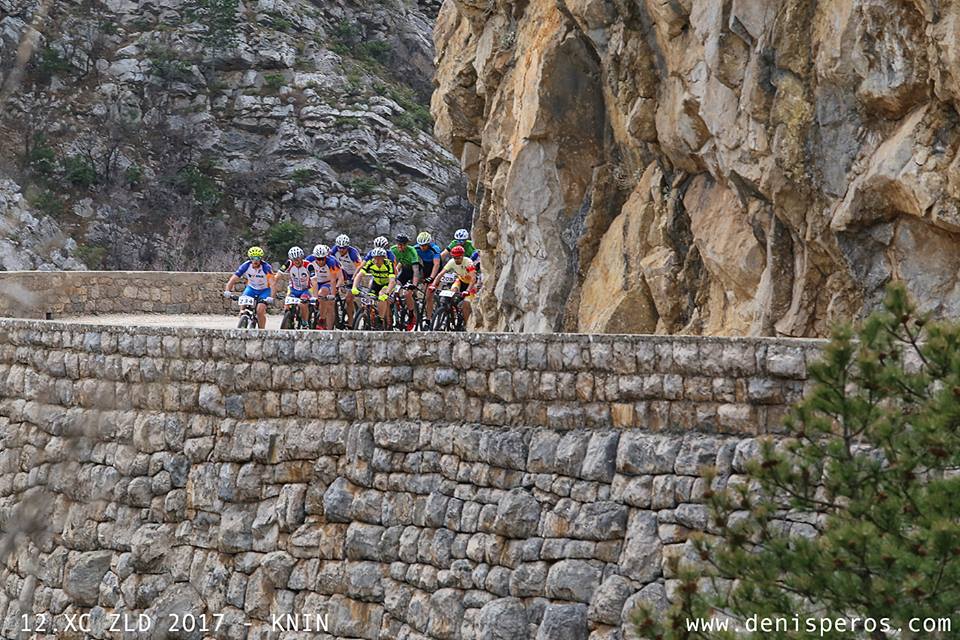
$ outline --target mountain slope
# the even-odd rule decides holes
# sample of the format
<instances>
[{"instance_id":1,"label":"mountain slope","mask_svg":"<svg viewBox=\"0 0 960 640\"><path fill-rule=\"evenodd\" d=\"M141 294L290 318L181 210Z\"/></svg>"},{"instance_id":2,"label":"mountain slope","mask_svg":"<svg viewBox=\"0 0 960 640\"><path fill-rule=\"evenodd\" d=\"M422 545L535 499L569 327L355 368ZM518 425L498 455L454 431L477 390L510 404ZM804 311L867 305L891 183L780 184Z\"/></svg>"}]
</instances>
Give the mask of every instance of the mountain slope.
<instances>
[{"instance_id":1,"label":"mountain slope","mask_svg":"<svg viewBox=\"0 0 960 640\"><path fill-rule=\"evenodd\" d=\"M147 0L72 0L60 2L0 1L0 51L6 100L0 124L0 174L19 183L35 215L53 220L80 245L74 252L94 268L220 269L233 265L246 244L267 243L275 260L294 241L310 247L345 231L362 245L377 235L429 229L443 236L469 222L470 212L457 162L431 138L428 109L432 60L429 8L397 2L310 2L306 0ZM26 65L18 69L16 52L28 39L32 23L40 35Z\"/></svg>"}]
</instances>

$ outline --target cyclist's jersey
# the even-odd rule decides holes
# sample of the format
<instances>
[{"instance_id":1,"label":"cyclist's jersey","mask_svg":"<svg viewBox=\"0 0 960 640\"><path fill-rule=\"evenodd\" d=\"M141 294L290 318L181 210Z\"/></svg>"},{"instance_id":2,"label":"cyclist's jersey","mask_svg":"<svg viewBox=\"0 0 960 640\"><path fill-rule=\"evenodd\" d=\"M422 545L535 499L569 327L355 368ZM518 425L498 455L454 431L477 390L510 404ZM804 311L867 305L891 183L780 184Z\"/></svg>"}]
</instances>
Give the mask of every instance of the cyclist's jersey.
<instances>
[{"instance_id":1,"label":"cyclist's jersey","mask_svg":"<svg viewBox=\"0 0 960 640\"><path fill-rule=\"evenodd\" d=\"M419 262L419 256L416 250L412 246L408 245L402 252L396 244L390 249L394 254L401 265L406 266L411 266Z\"/></svg>"},{"instance_id":2,"label":"cyclist's jersey","mask_svg":"<svg viewBox=\"0 0 960 640\"><path fill-rule=\"evenodd\" d=\"M438 275L445 273L454 273L462 280L466 281L468 277L468 274L475 272L476 268L472 260L468 258L463 258L462 262L458 265L455 259L451 259L441 270Z\"/></svg>"},{"instance_id":3,"label":"cyclist's jersey","mask_svg":"<svg viewBox=\"0 0 960 640\"><path fill-rule=\"evenodd\" d=\"M313 267L318 285L327 284L332 281L337 271L341 269L341 263L334 257L330 255L321 260L312 255L306 259Z\"/></svg>"},{"instance_id":4,"label":"cyclist's jersey","mask_svg":"<svg viewBox=\"0 0 960 640\"><path fill-rule=\"evenodd\" d=\"M268 289L270 285L268 276L274 273L270 264L262 260L259 267L254 267L251 260L247 260L237 269L234 275L241 278L245 278L248 286L257 290L263 290Z\"/></svg>"},{"instance_id":5,"label":"cyclist's jersey","mask_svg":"<svg viewBox=\"0 0 960 640\"><path fill-rule=\"evenodd\" d=\"M386 258L389 262L394 263L396 262L396 256L391 250L387 250L387 254ZM365 263L371 261L373 258L371 254L372 250L365 255L364 260Z\"/></svg>"},{"instance_id":6,"label":"cyclist's jersey","mask_svg":"<svg viewBox=\"0 0 960 640\"><path fill-rule=\"evenodd\" d=\"M362 265L361 272L372 277L375 284L383 286L389 284L390 279L396 276L393 262L389 260L385 260L381 266L377 266L372 259Z\"/></svg>"},{"instance_id":7,"label":"cyclist's jersey","mask_svg":"<svg viewBox=\"0 0 960 640\"><path fill-rule=\"evenodd\" d=\"M306 290L310 288L313 270L309 262L302 260L300 266L294 265L292 261L288 260L279 268L279 273L289 273L289 285L291 289L302 290Z\"/></svg>"},{"instance_id":8,"label":"cyclist's jersey","mask_svg":"<svg viewBox=\"0 0 960 640\"><path fill-rule=\"evenodd\" d=\"M477 251L471 240L467 238L467 240L461 242L456 240L451 241L447 247L448 251L459 245L464 247L465 253L466 256L470 256L476 253Z\"/></svg>"},{"instance_id":9,"label":"cyclist's jersey","mask_svg":"<svg viewBox=\"0 0 960 640\"><path fill-rule=\"evenodd\" d=\"M427 268L431 267L434 259L439 259L441 256L441 250L438 244L431 242L426 250L421 246L419 244L416 249L422 264Z\"/></svg>"},{"instance_id":10,"label":"cyclist's jersey","mask_svg":"<svg viewBox=\"0 0 960 640\"><path fill-rule=\"evenodd\" d=\"M347 246L345 254L341 252L339 247L333 254L336 259L340 262L342 270L347 278L352 278L362 263L359 251L356 247L351 246Z\"/></svg>"}]
</instances>

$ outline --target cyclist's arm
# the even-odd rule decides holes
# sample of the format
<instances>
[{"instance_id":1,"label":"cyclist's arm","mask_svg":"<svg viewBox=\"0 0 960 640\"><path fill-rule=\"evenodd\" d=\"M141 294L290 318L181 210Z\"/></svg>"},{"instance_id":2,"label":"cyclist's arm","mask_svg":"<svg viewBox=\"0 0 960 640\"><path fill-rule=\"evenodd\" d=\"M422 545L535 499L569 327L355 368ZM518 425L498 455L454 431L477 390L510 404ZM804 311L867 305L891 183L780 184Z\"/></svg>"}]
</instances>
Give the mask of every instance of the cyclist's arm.
<instances>
[{"instance_id":1,"label":"cyclist's arm","mask_svg":"<svg viewBox=\"0 0 960 640\"><path fill-rule=\"evenodd\" d=\"M431 278L436 279L440 274L440 258L436 257L433 261L433 266Z\"/></svg>"},{"instance_id":2,"label":"cyclist's arm","mask_svg":"<svg viewBox=\"0 0 960 640\"><path fill-rule=\"evenodd\" d=\"M362 267L357 269L357 270L354 276L352 285L354 289L359 288L359 280L361 276L366 274Z\"/></svg>"},{"instance_id":3,"label":"cyclist's arm","mask_svg":"<svg viewBox=\"0 0 960 640\"><path fill-rule=\"evenodd\" d=\"M235 284L241 279L233 273L229 279L225 287L224 291L232 291Z\"/></svg>"}]
</instances>

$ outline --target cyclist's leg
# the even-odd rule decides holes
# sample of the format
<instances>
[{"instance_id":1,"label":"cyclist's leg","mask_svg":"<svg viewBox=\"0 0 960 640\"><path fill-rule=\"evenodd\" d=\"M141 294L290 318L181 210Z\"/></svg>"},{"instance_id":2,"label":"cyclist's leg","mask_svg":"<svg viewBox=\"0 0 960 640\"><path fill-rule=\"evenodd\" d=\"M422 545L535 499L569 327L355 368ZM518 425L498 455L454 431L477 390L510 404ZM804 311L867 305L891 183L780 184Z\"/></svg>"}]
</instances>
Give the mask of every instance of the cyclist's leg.
<instances>
[{"instance_id":1,"label":"cyclist's leg","mask_svg":"<svg viewBox=\"0 0 960 640\"><path fill-rule=\"evenodd\" d=\"M330 282L318 285L318 294L320 307L322 311L324 326L328 330L333 329L333 324L335 312L334 307L334 301L327 300L322 298L331 294L332 290Z\"/></svg>"}]
</instances>

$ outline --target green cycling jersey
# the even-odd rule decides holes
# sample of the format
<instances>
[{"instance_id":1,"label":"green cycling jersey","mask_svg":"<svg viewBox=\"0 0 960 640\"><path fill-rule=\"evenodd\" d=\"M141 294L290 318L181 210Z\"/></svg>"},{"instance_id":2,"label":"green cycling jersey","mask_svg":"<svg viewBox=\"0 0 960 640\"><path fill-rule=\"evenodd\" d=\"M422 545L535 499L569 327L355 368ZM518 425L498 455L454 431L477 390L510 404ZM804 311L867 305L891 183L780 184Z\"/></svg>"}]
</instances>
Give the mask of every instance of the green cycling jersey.
<instances>
[{"instance_id":1,"label":"green cycling jersey","mask_svg":"<svg viewBox=\"0 0 960 640\"><path fill-rule=\"evenodd\" d=\"M473 244L471 239L461 241L454 240L450 242L447 248L448 251L452 250L455 246L460 245L464 247L466 257L470 257L477 251Z\"/></svg>"},{"instance_id":2,"label":"green cycling jersey","mask_svg":"<svg viewBox=\"0 0 960 640\"><path fill-rule=\"evenodd\" d=\"M390 248L400 265L411 266L420 262L419 255L415 248L407 244L406 249L400 250L397 244Z\"/></svg>"}]
</instances>

